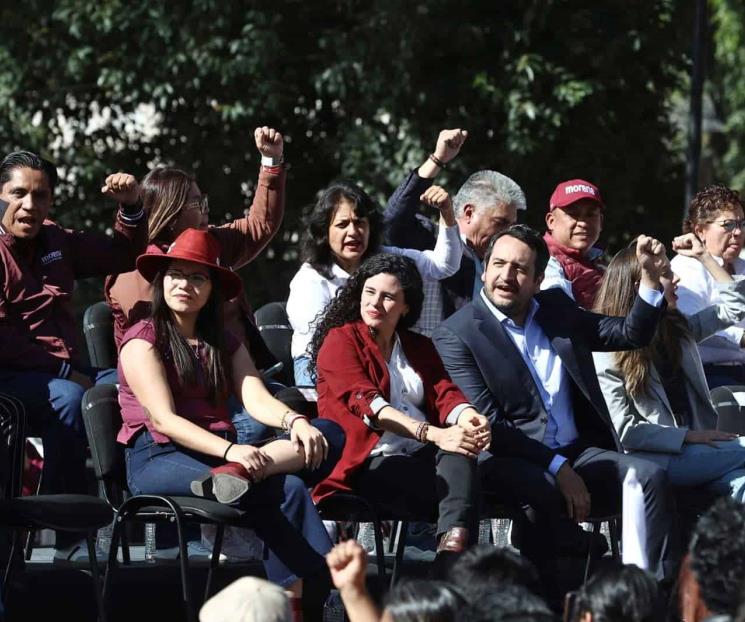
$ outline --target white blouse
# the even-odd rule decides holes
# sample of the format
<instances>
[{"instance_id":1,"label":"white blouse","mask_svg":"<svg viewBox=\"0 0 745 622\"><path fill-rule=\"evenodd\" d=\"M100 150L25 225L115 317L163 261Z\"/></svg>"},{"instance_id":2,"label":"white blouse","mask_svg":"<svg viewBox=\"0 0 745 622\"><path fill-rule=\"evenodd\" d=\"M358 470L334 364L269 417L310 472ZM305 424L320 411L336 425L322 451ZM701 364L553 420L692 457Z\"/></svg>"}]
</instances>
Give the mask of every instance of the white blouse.
<instances>
[{"instance_id":1,"label":"white blouse","mask_svg":"<svg viewBox=\"0 0 745 622\"><path fill-rule=\"evenodd\" d=\"M678 297L677 306L684 315L692 315L707 307L725 302L720 297L721 288L700 262L694 258L677 255L671 261L672 270L681 278L677 291ZM737 324L719 332L698 344L703 364L720 364L745 363L745 351L740 345L742 337L745 332L745 320ZM732 278L737 281L745 278L745 261L737 257L734 263L735 273ZM718 257L713 257L722 266L723 260Z\"/></svg>"},{"instance_id":2,"label":"white blouse","mask_svg":"<svg viewBox=\"0 0 745 622\"><path fill-rule=\"evenodd\" d=\"M337 291L346 281L350 275L335 263L331 267L332 278L328 279L315 270L310 264L304 263L291 281L287 309L288 318L293 329L291 352L293 359L306 355L316 325L315 320L326 307ZM457 225L450 227L440 227L435 249L422 251L383 246L379 249L384 252L405 256L413 260L424 280L437 281L453 275L459 269L463 248ZM421 326L423 330L433 330L435 326Z\"/></svg>"}]
</instances>

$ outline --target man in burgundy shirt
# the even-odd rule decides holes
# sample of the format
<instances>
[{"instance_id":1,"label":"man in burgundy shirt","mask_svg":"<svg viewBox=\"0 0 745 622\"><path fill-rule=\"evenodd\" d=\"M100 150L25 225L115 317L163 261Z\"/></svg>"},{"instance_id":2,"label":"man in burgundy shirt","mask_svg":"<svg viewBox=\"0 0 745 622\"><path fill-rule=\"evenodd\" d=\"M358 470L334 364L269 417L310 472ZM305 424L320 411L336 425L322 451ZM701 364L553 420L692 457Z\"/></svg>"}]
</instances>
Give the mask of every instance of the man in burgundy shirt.
<instances>
[{"instance_id":1,"label":"man in burgundy shirt","mask_svg":"<svg viewBox=\"0 0 745 622\"><path fill-rule=\"evenodd\" d=\"M31 428L42 436L45 456L44 487L48 492L63 493L86 492L85 455L85 437L80 406L84 391L97 382L117 382L112 370L95 370L81 364L77 340L78 330L71 301L76 279L132 270L137 255L145 248L146 223L139 200L139 188L133 176L122 174L109 175L101 192L119 202L112 238L100 233L67 230L48 219L57 178L56 166L33 153L21 151L9 154L0 163L0 349L0 392L14 396L24 403ZM78 540L80 535L58 532L56 559L73 559L86 553Z\"/></svg>"}]
</instances>

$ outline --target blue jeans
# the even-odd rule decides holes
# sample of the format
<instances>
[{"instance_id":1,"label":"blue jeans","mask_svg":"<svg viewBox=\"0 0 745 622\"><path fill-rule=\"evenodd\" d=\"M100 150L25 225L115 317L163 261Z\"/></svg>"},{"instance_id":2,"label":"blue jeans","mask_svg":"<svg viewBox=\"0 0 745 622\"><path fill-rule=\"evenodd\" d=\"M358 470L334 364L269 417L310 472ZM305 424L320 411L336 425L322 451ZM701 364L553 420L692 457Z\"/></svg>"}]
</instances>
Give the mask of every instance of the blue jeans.
<instances>
[{"instance_id":1,"label":"blue jeans","mask_svg":"<svg viewBox=\"0 0 745 622\"><path fill-rule=\"evenodd\" d=\"M332 548L329 538L307 490L328 476L339 458L344 444L344 433L338 425L328 420L317 420L312 424L323 432L329 444L329 455L318 470L312 471L305 469L291 475L275 475L252 486L235 505L250 510L250 525L270 549L265 563L266 578L286 588L297 580L325 571L324 555ZM194 480L203 477L209 469L224 463L222 459L195 452L173 443L156 444L148 431L144 431L137 436L133 446L126 448L127 481L132 494L159 494L179 496L191 496L190 484Z\"/></svg>"},{"instance_id":2,"label":"blue jeans","mask_svg":"<svg viewBox=\"0 0 745 622\"><path fill-rule=\"evenodd\" d=\"M745 438L741 437L730 441L717 442L715 447L704 444L684 444L680 454L665 454L649 452L634 452L632 455L664 465L665 459L670 458L667 468L668 479L673 486L689 487L704 486L713 493L727 495L740 502L745 504Z\"/></svg>"},{"instance_id":3,"label":"blue jeans","mask_svg":"<svg viewBox=\"0 0 745 622\"><path fill-rule=\"evenodd\" d=\"M47 493L75 493L84 494L88 492L85 466L87 443L81 412L81 402L85 389L73 381L62 379L45 372L31 371L0 370L0 392L17 397L25 406L30 432L41 435L44 449L43 491ZM115 369L105 370L89 369L89 375L93 384L115 384L118 380ZM81 539L81 534L59 531L57 535L57 547L62 548Z\"/></svg>"},{"instance_id":4,"label":"blue jeans","mask_svg":"<svg viewBox=\"0 0 745 622\"><path fill-rule=\"evenodd\" d=\"M294 374L295 386L302 387L315 387L316 383L309 370L310 358L307 356L301 356L293 359Z\"/></svg>"}]
</instances>

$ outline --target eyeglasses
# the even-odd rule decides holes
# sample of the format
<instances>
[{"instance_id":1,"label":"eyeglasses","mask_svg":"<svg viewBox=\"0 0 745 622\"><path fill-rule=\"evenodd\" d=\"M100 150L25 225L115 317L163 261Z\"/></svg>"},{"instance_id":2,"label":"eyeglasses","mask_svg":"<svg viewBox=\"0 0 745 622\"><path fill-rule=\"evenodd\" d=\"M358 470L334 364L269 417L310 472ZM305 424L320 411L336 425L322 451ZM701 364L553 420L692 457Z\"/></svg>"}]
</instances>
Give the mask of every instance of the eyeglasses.
<instances>
[{"instance_id":1,"label":"eyeglasses","mask_svg":"<svg viewBox=\"0 0 745 622\"><path fill-rule=\"evenodd\" d=\"M745 224L745 220L739 220L727 219L729 220L717 221L713 221L718 225L723 228L727 232L732 232L737 229L742 231Z\"/></svg>"},{"instance_id":2,"label":"eyeglasses","mask_svg":"<svg viewBox=\"0 0 745 622\"><path fill-rule=\"evenodd\" d=\"M202 273L196 273L186 274L176 270L167 270L165 274L168 277L172 280L185 280L190 285L197 288L206 284L210 279L210 277Z\"/></svg>"},{"instance_id":3,"label":"eyeglasses","mask_svg":"<svg viewBox=\"0 0 745 622\"><path fill-rule=\"evenodd\" d=\"M201 214L207 214L209 211L208 200L208 196L204 193L199 200L193 201L186 204L183 209L185 211L195 209L199 209Z\"/></svg>"}]
</instances>

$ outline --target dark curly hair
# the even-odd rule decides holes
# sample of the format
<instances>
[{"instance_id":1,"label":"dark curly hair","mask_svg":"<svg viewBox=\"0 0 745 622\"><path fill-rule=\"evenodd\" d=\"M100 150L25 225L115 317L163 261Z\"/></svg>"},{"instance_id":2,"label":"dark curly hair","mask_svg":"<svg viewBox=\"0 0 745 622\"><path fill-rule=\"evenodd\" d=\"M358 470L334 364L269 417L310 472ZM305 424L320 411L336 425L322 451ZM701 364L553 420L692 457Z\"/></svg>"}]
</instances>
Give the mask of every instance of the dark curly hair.
<instances>
[{"instance_id":1,"label":"dark curly hair","mask_svg":"<svg viewBox=\"0 0 745 622\"><path fill-rule=\"evenodd\" d=\"M408 313L400 319L397 328L408 328L414 325L420 317L424 297L422 279L413 261L406 257L385 253L380 253L365 260L362 264L339 289L320 317L312 338L309 352L311 359L309 369L312 376L316 377L316 366L318 354L326 336L332 329L361 319L360 305L363 286L368 279L380 273L391 274L397 278L403 290L405 301L409 308Z\"/></svg>"},{"instance_id":2,"label":"dark curly hair","mask_svg":"<svg viewBox=\"0 0 745 622\"><path fill-rule=\"evenodd\" d=\"M382 236L382 215L370 197L362 188L350 181L340 180L334 182L323 190L317 202L304 218L305 230L301 244L301 256L303 261L308 263L318 272L327 278L333 278L330 269L333 262L333 257L329 243L329 228L341 200L345 199L353 205L356 216L367 219L369 224L369 239L367 248L362 258L363 260L378 251Z\"/></svg>"},{"instance_id":3,"label":"dark curly hair","mask_svg":"<svg viewBox=\"0 0 745 622\"><path fill-rule=\"evenodd\" d=\"M580 621L585 613L591 613L593 622L653 622L662 619L656 580L650 575L636 566L626 565L615 567L604 568L593 574L591 578L579 591L577 598L572 621Z\"/></svg>"},{"instance_id":4,"label":"dark curly hair","mask_svg":"<svg viewBox=\"0 0 745 622\"><path fill-rule=\"evenodd\" d=\"M738 608L740 593L745 575L745 506L728 497L724 497L717 500L699 519L692 535L690 547L690 565L700 589L700 594L708 609L714 614L727 614L734 617Z\"/></svg>"},{"instance_id":5,"label":"dark curly hair","mask_svg":"<svg viewBox=\"0 0 745 622\"><path fill-rule=\"evenodd\" d=\"M720 212L724 211L740 209L745 211L745 206L738 192L721 184L712 184L695 194L690 203L687 216L683 223L683 233L693 232L695 226L713 222Z\"/></svg>"}]
</instances>

